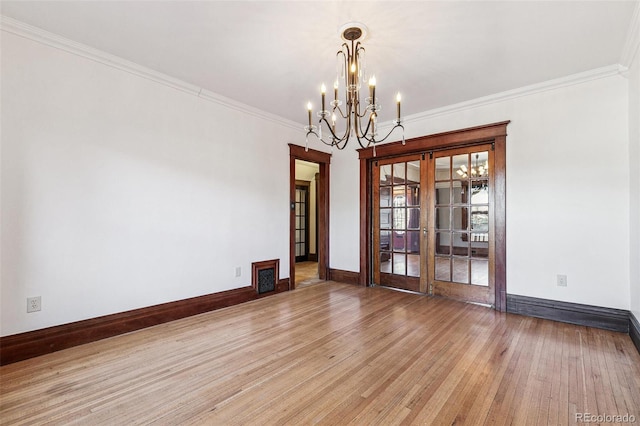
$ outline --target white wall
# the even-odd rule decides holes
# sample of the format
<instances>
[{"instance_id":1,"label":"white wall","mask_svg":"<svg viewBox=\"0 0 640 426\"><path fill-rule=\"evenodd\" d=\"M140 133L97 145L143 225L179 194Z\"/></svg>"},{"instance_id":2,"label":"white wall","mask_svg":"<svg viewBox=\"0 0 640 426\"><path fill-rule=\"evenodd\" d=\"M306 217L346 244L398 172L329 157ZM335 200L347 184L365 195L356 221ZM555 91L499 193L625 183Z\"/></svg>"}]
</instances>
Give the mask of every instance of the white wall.
<instances>
[{"instance_id":1,"label":"white wall","mask_svg":"<svg viewBox=\"0 0 640 426\"><path fill-rule=\"evenodd\" d=\"M304 135L278 123L223 106L34 41L2 33L1 190L0 335L6 335L249 285L251 261L280 258L280 278L288 276L289 160L287 143L304 144ZM628 80L616 75L455 112L426 115L406 121L407 138L511 119L507 144L507 280L509 293L633 310L640 317L640 280L637 218L640 204L638 106L639 69L637 55ZM330 268L359 271L359 164L354 146L342 151L333 150L330 195ZM43 311L26 315L26 297L42 296ZM556 287L555 274L568 274L568 288ZM310 148L329 151L311 138ZM235 266L242 267L243 277L234 278Z\"/></svg>"},{"instance_id":2,"label":"white wall","mask_svg":"<svg viewBox=\"0 0 640 426\"><path fill-rule=\"evenodd\" d=\"M629 309L629 169L627 80L618 74L487 104L473 108L462 108L449 113L429 114L407 119L405 123L407 138L509 120L507 146L507 293L625 309ZM357 231L358 225L358 166L355 153L351 151L335 157L332 166L331 267L359 272ZM556 285L556 274L567 274L569 285L565 288Z\"/></svg>"},{"instance_id":3,"label":"white wall","mask_svg":"<svg viewBox=\"0 0 640 426\"><path fill-rule=\"evenodd\" d=\"M631 259L630 263L631 297L631 310L640 321L640 44L636 44L636 48L633 61L629 68L628 92L629 96L629 131L630 187L630 253ZM636 12L636 20L639 17Z\"/></svg>"},{"instance_id":4,"label":"white wall","mask_svg":"<svg viewBox=\"0 0 640 426\"><path fill-rule=\"evenodd\" d=\"M359 165L358 154L356 150L357 141L350 141L348 146L343 150L333 150L331 161L330 190L330 241L329 260L331 268L359 272Z\"/></svg>"},{"instance_id":5,"label":"white wall","mask_svg":"<svg viewBox=\"0 0 640 426\"><path fill-rule=\"evenodd\" d=\"M1 335L6 335L250 285L251 262L280 258L280 277L288 277L289 187L289 159L287 143L304 140L303 134L279 123L224 106L44 44L2 32L1 281ZM42 312L26 314L26 297L42 296ZM236 266L242 267L242 277L234 278Z\"/></svg>"}]
</instances>

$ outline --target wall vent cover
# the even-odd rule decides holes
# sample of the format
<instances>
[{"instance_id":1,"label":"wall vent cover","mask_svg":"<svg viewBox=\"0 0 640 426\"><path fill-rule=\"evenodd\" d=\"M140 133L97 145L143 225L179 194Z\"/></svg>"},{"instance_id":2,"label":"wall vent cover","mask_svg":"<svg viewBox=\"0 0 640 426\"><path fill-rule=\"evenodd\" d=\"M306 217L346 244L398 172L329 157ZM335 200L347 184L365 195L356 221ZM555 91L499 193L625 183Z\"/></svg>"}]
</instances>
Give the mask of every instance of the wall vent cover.
<instances>
[{"instance_id":1,"label":"wall vent cover","mask_svg":"<svg viewBox=\"0 0 640 426\"><path fill-rule=\"evenodd\" d=\"M279 277L279 259L265 261L252 263L252 285L256 290L258 294L262 294L276 291Z\"/></svg>"}]
</instances>

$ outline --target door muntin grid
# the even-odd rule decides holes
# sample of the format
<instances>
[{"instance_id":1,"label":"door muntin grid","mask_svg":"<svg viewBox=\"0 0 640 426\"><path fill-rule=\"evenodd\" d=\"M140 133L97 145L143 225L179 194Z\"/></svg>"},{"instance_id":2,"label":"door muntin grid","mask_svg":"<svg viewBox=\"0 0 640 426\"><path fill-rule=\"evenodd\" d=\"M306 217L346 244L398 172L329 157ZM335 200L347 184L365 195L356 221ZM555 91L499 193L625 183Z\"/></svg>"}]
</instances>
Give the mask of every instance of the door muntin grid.
<instances>
[{"instance_id":1,"label":"door muntin grid","mask_svg":"<svg viewBox=\"0 0 640 426\"><path fill-rule=\"evenodd\" d=\"M490 198L489 173L489 151L479 151L449 156L443 155L435 159L434 195L435 199L434 215L435 221L435 280L463 284L489 286L489 202Z\"/></svg>"},{"instance_id":2,"label":"door muntin grid","mask_svg":"<svg viewBox=\"0 0 640 426\"><path fill-rule=\"evenodd\" d=\"M306 259L307 255L307 189L303 187L296 187L295 194L295 255L298 260Z\"/></svg>"},{"instance_id":3,"label":"door muntin grid","mask_svg":"<svg viewBox=\"0 0 640 426\"><path fill-rule=\"evenodd\" d=\"M379 257L380 272L385 273L413 277L420 277L420 271L420 160L414 161L404 161L380 165L379 180Z\"/></svg>"}]
</instances>

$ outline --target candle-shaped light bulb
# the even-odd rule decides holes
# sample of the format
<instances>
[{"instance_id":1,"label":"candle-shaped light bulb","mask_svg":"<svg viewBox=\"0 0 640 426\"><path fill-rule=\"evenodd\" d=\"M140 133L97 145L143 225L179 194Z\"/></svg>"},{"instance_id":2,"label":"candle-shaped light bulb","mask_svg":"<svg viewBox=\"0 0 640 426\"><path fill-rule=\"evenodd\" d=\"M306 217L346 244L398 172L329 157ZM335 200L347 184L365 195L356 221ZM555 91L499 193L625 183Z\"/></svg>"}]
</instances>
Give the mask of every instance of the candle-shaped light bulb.
<instances>
[{"instance_id":1,"label":"candle-shaped light bulb","mask_svg":"<svg viewBox=\"0 0 640 426\"><path fill-rule=\"evenodd\" d=\"M332 120L332 128L334 133L335 133L336 117L335 113L333 113L331 118Z\"/></svg>"},{"instance_id":2,"label":"candle-shaped light bulb","mask_svg":"<svg viewBox=\"0 0 640 426\"><path fill-rule=\"evenodd\" d=\"M398 92L396 97L397 105L397 119L398 123L400 122L401 112L401 96L400 92Z\"/></svg>"},{"instance_id":3,"label":"candle-shaped light bulb","mask_svg":"<svg viewBox=\"0 0 640 426\"><path fill-rule=\"evenodd\" d=\"M321 111L324 111L325 109L325 101L326 87L324 83L321 86Z\"/></svg>"},{"instance_id":4,"label":"candle-shaped light bulb","mask_svg":"<svg viewBox=\"0 0 640 426\"><path fill-rule=\"evenodd\" d=\"M350 67L351 73L355 73L356 71L356 66L355 62L352 62Z\"/></svg>"},{"instance_id":5,"label":"candle-shaped light bulb","mask_svg":"<svg viewBox=\"0 0 640 426\"><path fill-rule=\"evenodd\" d=\"M369 84L371 100L371 104L374 104L375 106L375 93L376 79L374 74L369 80Z\"/></svg>"},{"instance_id":6,"label":"candle-shaped light bulb","mask_svg":"<svg viewBox=\"0 0 640 426\"><path fill-rule=\"evenodd\" d=\"M337 79L334 83L334 100L337 100L338 98L338 93L339 83Z\"/></svg>"},{"instance_id":7,"label":"candle-shaped light bulb","mask_svg":"<svg viewBox=\"0 0 640 426\"><path fill-rule=\"evenodd\" d=\"M311 102L308 102L307 106L308 112L308 118L309 126L313 125L312 124L312 106Z\"/></svg>"}]
</instances>

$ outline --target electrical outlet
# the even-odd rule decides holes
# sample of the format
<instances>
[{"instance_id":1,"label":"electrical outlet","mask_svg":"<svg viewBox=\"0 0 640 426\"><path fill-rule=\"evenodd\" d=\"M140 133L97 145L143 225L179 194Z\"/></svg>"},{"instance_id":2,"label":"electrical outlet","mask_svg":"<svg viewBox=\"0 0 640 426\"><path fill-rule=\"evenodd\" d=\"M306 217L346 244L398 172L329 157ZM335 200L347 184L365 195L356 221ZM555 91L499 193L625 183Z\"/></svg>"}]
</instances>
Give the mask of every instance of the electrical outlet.
<instances>
[{"instance_id":1,"label":"electrical outlet","mask_svg":"<svg viewBox=\"0 0 640 426\"><path fill-rule=\"evenodd\" d=\"M42 297L38 296L37 297L33 297L27 298L27 313L38 312L36 311L41 311L41 298Z\"/></svg>"},{"instance_id":2,"label":"electrical outlet","mask_svg":"<svg viewBox=\"0 0 640 426\"><path fill-rule=\"evenodd\" d=\"M557 275L557 286L563 287L567 287L567 276L565 275Z\"/></svg>"},{"instance_id":3,"label":"electrical outlet","mask_svg":"<svg viewBox=\"0 0 640 426\"><path fill-rule=\"evenodd\" d=\"M236 267L235 270L235 277L241 277L241 267Z\"/></svg>"}]
</instances>

